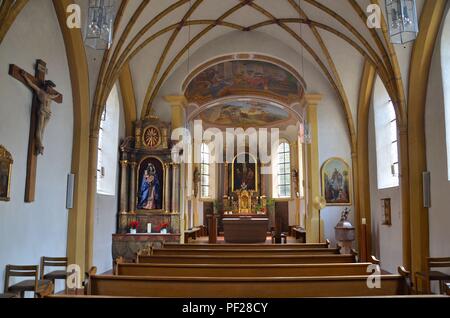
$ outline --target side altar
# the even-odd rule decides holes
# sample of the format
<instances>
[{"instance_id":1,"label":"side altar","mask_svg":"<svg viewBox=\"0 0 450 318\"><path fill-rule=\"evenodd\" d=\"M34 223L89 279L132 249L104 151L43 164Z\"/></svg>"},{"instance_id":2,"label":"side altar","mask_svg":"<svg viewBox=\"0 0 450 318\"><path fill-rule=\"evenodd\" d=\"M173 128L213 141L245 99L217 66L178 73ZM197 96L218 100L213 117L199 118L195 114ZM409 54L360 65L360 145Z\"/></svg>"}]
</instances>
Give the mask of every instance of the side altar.
<instances>
[{"instance_id":1,"label":"side altar","mask_svg":"<svg viewBox=\"0 0 450 318\"><path fill-rule=\"evenodd\" d=\"M170 134L170 125L161 121L155 116L149 116L142 120L135 122L135 132L134 136L127 137L120 146L120 206L118 216L117 234L113 235L113 242L112 246L114 259L120 256L128 258L139 249L155 243L160 244L164 242L180 242L181 235L180 230L180 170L179 165L172 162L171 147L168 138Z\"/></svg>"}]
</instances>

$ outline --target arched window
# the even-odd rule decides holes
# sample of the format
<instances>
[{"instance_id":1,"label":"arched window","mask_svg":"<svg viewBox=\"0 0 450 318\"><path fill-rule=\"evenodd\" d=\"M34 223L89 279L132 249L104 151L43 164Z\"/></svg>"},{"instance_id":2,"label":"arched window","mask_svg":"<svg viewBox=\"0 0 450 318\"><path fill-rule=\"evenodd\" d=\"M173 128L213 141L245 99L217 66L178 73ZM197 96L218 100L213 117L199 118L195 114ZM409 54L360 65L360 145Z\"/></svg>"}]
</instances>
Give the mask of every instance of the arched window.
<instances>
[{"instance_id":1,"label":"arched window","mask_svg":"<svg viewBox=\"0 0 450 318\"><path fill-rule=\"evenodd\" d=\"M377 165L378 187L380 189L395 187L399 186L399 171L398 148L397 120L395 110L391 100L374 107L375 119L376 150L377 154Z\"/></svg>"},{"instance_id":2,"label":"arched window","mask_svg":"<svg viewBox=\"0 0 450 318\"><path fill-rule=\"evenodd\" d=\"M444 95L445 117L446 135L448 171L448 180L450 180L450 10L445 20L441 40L441 63L442 71L443 87Z\"/></svg>"},{"instance_id":3,"label":"arched window","mask_svg":"<svg viewBox=\"0 0 450 318\"><path fill-rule=\"evenodd\" d=\"M278 153L277 170L277 193L279 198L287 198L291 197L291 165L290 150L290 146L288 142L283 142L279 145L277 155Z\"/></svg>"},{"instance_id":4,"label":"arched window","mask_svg":"<svg viewBox=\"0 0 450 318\"><path fill-rule=\"evenodd\" d=\"M211 186L210 182L211 176L211 157L210 150L207 144L203 143L201 147L201 167L200 171L201 177L201 198L205 199L206 198L211 198Z\"/></svg>"},{"instance_id":5,"label":"arched window","mask_svg":"<svg viewBox=\"0 0 450 318\"><path fill-rule=\"evenodd\" d=\"M120 108L118 92L116 86L114 86L109 96L103 113L101 119L99 134L97 171L97 193L105 195L115 195L118 156L119 130L119 112Z\"/></svg>"}]
</instances>

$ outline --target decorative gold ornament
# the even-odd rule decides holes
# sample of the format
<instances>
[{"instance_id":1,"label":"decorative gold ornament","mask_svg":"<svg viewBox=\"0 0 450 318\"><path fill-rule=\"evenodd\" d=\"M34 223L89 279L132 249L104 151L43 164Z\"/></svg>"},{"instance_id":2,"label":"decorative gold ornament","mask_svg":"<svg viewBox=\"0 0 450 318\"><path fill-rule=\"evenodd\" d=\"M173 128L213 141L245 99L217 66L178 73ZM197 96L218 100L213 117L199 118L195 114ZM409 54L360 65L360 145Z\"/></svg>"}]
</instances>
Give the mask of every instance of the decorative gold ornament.
<instances>
[{"instance_id":1,"label":"decorative gold ornament","mask_svg":"<svg viewBox=\"0 0 450 318\"><path fill-rule=\"evenodd\" d=\"M158 147L161 143L161 133L159 129L155 126L149 126L144 130L143 137L143 142L146 147L150 148L154 148Z\"/></svg>"}]
</instances>

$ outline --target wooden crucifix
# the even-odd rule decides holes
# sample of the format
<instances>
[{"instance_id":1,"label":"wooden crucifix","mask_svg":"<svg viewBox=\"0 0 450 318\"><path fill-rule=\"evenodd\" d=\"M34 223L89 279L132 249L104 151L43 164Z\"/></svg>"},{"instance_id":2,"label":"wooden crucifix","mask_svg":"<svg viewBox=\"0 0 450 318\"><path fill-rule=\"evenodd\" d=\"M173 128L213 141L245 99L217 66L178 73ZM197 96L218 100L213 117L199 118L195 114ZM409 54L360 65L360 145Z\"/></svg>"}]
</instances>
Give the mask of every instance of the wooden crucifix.
<instances>
[{"instance_id":1,"label":"wooden crucifix","mask_svg":"<svg viewBox=\"0 0 450 318\"><path fill-rule=\"evenodd\" d=\"M53 101L59 104L63 103L63 96L54 89L56 85L52 82L44 79L47 72L46 63L41 60L37 60L35 68L35 76L31 75L15 65L11 64L9 70L10 75L21 82L33 91L33 99L31 111L31 115L28 150L27 167L27 172L25 194L25 202L29 203L35 201L36 171L37 165L37 157L44 153L43 139L45 128L51 116L51 102Z\"/></svg>"}]
</instances>

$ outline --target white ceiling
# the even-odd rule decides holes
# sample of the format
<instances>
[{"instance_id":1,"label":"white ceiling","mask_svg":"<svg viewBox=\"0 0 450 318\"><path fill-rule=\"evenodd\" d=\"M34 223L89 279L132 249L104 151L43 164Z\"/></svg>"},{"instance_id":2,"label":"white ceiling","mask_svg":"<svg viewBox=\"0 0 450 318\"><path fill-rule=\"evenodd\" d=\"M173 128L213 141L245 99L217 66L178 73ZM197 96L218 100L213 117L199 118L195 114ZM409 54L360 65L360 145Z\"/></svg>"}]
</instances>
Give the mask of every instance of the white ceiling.
<instances>
[{"instance_id":1,"label":"white ceiling","mask_svg":"<svg viewBox=\"0 0 450 318\"><path fill-rule=\"evenodd\" d=\"M364 0L258 0L251 1L239 0L129 0L124 8L120 21L117 27L113 45L107 56L106 66L111 68L112 72L109 77L101 76L112 83L116 78L112 75L117 73L122 64L118 62L121 56L129 59L136 96L137 108L149 111L159 95L163 86L181 64L184 68L189 53L190 57L216 39L223 37L241 27L248 27L261 22L277 19L274 23L250 31L264 34L279 42L281 47L288 46L299 55L298 62L290 64L302 74L302 54L307 63L315 65L315 70L328 80L330 86L341 98L341 102L351 111L351 117L355 120L360 78L365 58L344 39L321 28L316 28L316 34L312 26L282 19L299 19L301 14L293 7L299 4L309 20L323 24L351 39L368 54L368 45L380 60L386 54L377 45L376 41L382 44L382 48L388 51L388 45L381 30L375 30L376 40L353 6L352 2L365 12L368 4L374 1ZM193 13L185 20L203 22L199 25L184 26L178 34L175 28L165 33L145 46L139 47L148 38L167 27L181 21L188 11L198 4ZM400 71L404 86L406 87L412 45L405 46L395 46ZM226 17L223 21L234 24L235 28L218 25L213 27L181 56L180 53L189 41L193 39L213 21L217 20L232 8L241 5L239 9ZM92 59L94 53L88 53L92 68L98 71L101 58ZM162 14L166 9L166 14L149 28L144 29L155 17ZM294 36L304 40L310 49L303 48ZM419 18L424 0L418 0L417 4ZM386 72L396 72L391 64L385 64ZM86 10L87 1L78 0ZM381 6L384 13L384 0L379 0ZM307 52L312 49L315 58ZM189 65L190 69L195 69L196 65ZM254 52L258 52L260 48L254 47ZM177 8L167 9L178 4ZM352 31L360 34L358 38ZM172 36L174 42L168 43ZM173 61L179 55L178 62ZM155 81L150 85L152 77ZM129 46L130 51L124 51ZM279 58L283 59L281 52Z\"/></svg>"}]
</instances>

